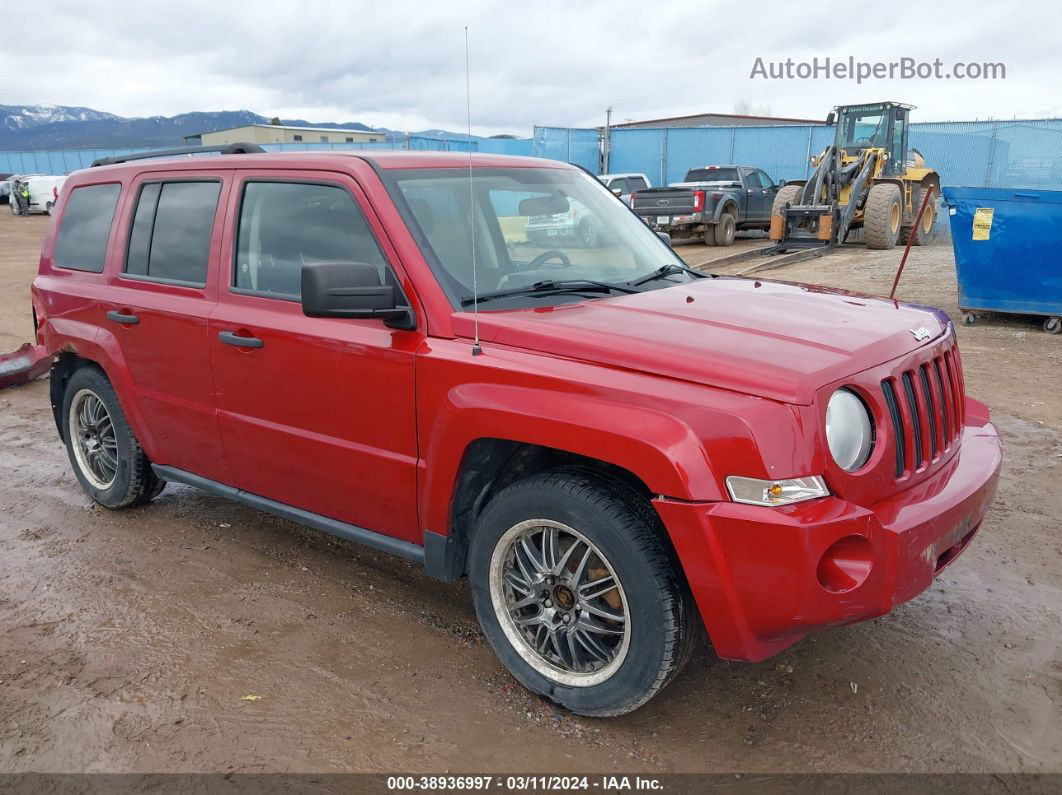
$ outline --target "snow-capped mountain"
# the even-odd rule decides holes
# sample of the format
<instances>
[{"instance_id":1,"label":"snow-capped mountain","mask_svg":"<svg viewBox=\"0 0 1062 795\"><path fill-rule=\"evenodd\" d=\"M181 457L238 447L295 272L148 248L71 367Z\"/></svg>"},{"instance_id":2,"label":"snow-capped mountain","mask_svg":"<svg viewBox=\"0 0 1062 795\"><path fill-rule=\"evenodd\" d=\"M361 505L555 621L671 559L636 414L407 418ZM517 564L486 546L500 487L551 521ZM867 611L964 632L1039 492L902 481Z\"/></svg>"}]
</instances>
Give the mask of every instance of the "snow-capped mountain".
<instances>
[{"instance_id":1,"label":"snow-capped mountain","mask_svg":"<svg viewBox=\"0 0 1062 795\"><path fill-rule=\"evenodd\" d=\"M119 118L113 114L106 113L83 107L61 106L46 104L28 106L14 106L0 105L0 127L10 130L25 130L40 126L57 122L84 121L94 121Z\"/></svg>"},{"instance_id":2,"label":"snow-capped mountain","mask_svg":"<svg viewBox=\"0 0 1062 795\"><path fill-rule=\"evenodd\" d=\"M270 119L247 110L185 113L171 117L160 116L129 118L84 107L39 104L35 105L0 105L0 150L46 150L185 145L184 136L215 130L247 125L268 123ZM373 128L361 123L310 122L299 119L281 121L283 125L364 130L374 130L385 134L387 140L402 141L407 133L378 127ZM456 139L465 139L467 135L439 129L431 129L412 133L423 136Z\"/></svg>"},{"instance_id":3,"label":"snow-capped mountain","mask_svg":"<svg viewBox=\"0 0 1062 795\"><path fill-rule=\"evenodd\" d=\"M61 106L41 104L28 106L0 105L0 150L31 150L149 146L178 146L184 144L184 136L211 130L268 122L268 118L247 110L187 113L171 117L162 116L130 118L83 107ZM356 122L341 124L332 122L312 123L302 120L281 120L284 125L325 127L369 130L369 126Z\"/></svg>"}]
</instances>

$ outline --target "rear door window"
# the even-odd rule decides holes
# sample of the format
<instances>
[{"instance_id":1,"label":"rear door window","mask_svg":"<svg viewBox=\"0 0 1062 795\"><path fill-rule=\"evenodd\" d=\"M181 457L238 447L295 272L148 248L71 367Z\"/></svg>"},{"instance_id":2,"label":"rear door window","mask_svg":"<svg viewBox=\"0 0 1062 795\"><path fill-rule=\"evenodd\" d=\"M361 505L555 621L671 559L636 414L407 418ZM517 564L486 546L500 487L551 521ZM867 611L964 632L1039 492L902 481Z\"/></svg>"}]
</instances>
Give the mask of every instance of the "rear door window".
<instances>
[{"instance_id":1,"label":"rear door window","mask_svg":"<svg viewBox=\"0 0 1062 795\"><path fill-rule=\"evenodd\" d=\"M382 284L394 283L394 278L361 210L348 190L335 185L287 182L249 181L244 186L240 209L234 281L237 290L278 298L297 299L301 297L301 273L303 264L315 262L357 262L375 265L379 271Z\"/></svg>"},{"instance_id":2,"label":"rear door window","mask_svg":"<svg viewBox=\"0 0 1062 795\"><path fill-rule=\"evenodd\" d=\"M221 184L215 181L146 183L141 189L130 234L125 270L126 274L154 280L201 286L206 284L211 237Z\"/></svg>"},{"instance_id":3,"label":"rear door window","mask_svg":"<svg viewBox=\"0 0 1062 795\"><path fill-rule=\"evenodd\" d=\"M628 184L631 192L634 192L648 189L648 186L644 178L640 177L628 178Z\"/></svg>"},{"instance_id":4,"label":"rear door window","mask_svg":"<svg viewBox=\"0 0 1062 795\"><path fill-rule=\"evenodd\" d=\"M53 256L53 266L64 268L99 273L104 270L108 238L121 188L116 182L111 184L82 186L74 189L64 199L66 205L62 218Z\"/></svg>"}]
</instances>

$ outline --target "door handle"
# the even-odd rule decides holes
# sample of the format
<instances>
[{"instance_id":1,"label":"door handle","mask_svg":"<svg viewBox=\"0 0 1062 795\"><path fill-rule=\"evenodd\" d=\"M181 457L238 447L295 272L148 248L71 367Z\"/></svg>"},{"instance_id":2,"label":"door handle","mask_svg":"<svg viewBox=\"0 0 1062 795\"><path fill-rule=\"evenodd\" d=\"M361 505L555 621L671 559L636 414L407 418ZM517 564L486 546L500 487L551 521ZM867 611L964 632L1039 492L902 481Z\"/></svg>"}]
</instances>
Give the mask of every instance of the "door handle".
<instances>
[{"instance_id":1,"label":"door handle","mask_svg":"<svg viewBox=\"0 0 1062 795\"><path fill-rule=\"evenodd\" d=\"M107 318L114 322L125 325L135 325L139 323L139 317L134 314L121 312L116 310L111 310L106 313Z\"/></svg>"},{"instance_id":2,"label":"door handle","mask_svg":"<svg viewBox=\"0 0 1062 795\"><path fill-rule=\"evenodd\" d=\"M264 344L260 338L252 337L240 336L233 332L229 331L221 331L218 336L220 341L225 344L243 348L262 348Z\"/></svg>"}]
</instances>

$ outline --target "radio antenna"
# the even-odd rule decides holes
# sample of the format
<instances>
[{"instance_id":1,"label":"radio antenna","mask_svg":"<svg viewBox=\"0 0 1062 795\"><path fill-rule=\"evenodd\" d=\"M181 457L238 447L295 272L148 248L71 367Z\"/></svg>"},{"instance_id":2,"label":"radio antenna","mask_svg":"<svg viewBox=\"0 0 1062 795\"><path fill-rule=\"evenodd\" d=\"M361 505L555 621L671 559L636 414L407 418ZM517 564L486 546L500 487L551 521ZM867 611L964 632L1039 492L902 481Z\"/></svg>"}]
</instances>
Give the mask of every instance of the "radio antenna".
<instances>
[{"instance_id":1,"label":"radio antenna","mask_svg":"<svg viewBox=\"0 0 1062 795\"><path fill-rule=\"evenodd\" d=\"M472 144L470 98L470 78L469 59L468 26L464 26L465 43L466 111L468 156L469 191L470 233L471 246L473 307L474 327L474 343L472 349L472 356L482 355L482 349L480 345L478 314L478 293L477 268L475 246L475 218L473 172Z\"/></svg>"}]
</instances>

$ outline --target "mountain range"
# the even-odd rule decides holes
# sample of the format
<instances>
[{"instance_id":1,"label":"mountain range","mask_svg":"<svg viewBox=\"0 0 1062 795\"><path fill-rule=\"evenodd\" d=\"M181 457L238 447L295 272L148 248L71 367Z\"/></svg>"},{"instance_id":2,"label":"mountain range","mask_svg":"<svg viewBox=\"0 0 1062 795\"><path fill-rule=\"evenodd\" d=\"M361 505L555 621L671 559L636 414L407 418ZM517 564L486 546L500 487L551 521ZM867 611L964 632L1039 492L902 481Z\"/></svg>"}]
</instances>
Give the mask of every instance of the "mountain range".
<instances>
[{"instance_id":1,"label":"mountain range","mask_svg":"<svg viewBox=\"0 0 1062 795\"><path fill-rule=\"evenodd\" d=\"M184 144L184 136L207 131L247 125L269 123L270 119L247 110L184 113L175 116L125 117L84 107L40 104L36 105L0 105L0 150L44 150L154 146L179 146ZM385 134L388 140L401 140L406 133L380 128L372 128L362 123L309 122L298 120L280 120L283 125L366 130L374 129ZM435 137L466 138L464 134L435 130L425 130L413 134Z\"/></svg>"}]
</instances>

